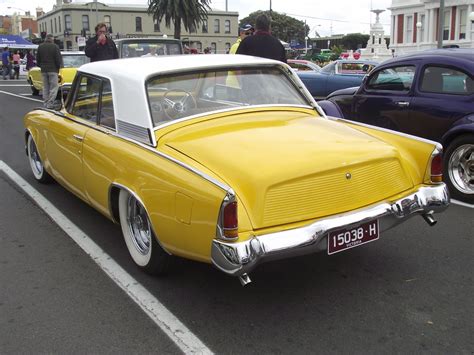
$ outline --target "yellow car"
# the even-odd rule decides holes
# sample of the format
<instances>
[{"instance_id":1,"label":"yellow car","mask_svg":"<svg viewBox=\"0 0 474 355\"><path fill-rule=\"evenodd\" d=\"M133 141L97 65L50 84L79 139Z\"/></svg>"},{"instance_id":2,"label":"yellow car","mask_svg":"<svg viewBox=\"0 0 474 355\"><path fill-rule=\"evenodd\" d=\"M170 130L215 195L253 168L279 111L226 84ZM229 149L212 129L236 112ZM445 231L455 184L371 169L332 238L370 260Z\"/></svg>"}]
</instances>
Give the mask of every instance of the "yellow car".
<instances>
[{"instance_id":1,"label":"yellow car","mask_svg":"<svg viewBox=\"0 0 474 355\"><path fill-rule=\"evenodd\" d=\"M296 74L288 65L276 61L240 55L194 55L123 59L86 64L79 69L64 107L58 111L42 108L28 113L24 119L26 150L33 175L38 182L44 183L55 180L111 220L120 224L130 254L135 263L146 272L157 274L165 272L172 255L212 264L225 273L239 277L243 284L250 282L249 272L262 262L321 251L334 254L378 240L386 230L418 214L430 225L435 224L434 213L443 211L449 204L449 196L441 175L442 147L438 143L350 121L326 117ZM238 86L225 86L229 72L236 76Z\"/></svg>"},{"instance_id":2,"label":"yellow car","mask_svg":"<svg viewBox=\"0 0 474 355\"><path fill-rule=\"evenodd\" d=\"M61 55L63 60L64 67L60 69L59 74L59 82L61 89L61 91L66 92L69 90L75 75L78 67L90 61L89 57L86 57L84 52L78 51L61 51ZM27 80L30 85L33 95L39 95L40 91L42 91L43 86L42 82L41 69L38 67L33 67L28 71L27 76Z\"/></svg>"}]
</instances>

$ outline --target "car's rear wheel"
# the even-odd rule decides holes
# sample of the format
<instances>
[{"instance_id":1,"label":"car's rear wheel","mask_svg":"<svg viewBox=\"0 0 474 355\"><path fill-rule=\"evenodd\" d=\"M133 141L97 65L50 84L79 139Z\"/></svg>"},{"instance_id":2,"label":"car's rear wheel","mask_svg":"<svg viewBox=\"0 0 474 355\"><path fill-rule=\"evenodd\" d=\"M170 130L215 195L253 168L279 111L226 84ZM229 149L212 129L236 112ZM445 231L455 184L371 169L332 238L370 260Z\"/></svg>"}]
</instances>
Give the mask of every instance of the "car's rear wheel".
<instances>
[{"instance_id":1,"label":"car's rear wheel","mask_svg":"<svg viewBox=\"0 0 474 355\"><path fill-rule=\"evenodd\" d=\"M474 203L474 135L470 134L466 134L458 137L451 142L445 151L444 172L445 179L451 193L451 197L469 203Z\"/></svg>"},{"instance_id":2,"label":"car's rear wheel","mask_svg":"<svg viewBox=\"0 0 474 355\"><path fill-rule=\"evenodd\" d=\"M131 256L136 265L149 274L158 275L165 273L167 270L171 256L164 251L159 244L153 231L149 217L142 203L133 195L125 190L121 190L119 197L119 206L120 222L126 245Z\"/></svg>"},{"instance_id":3,"label":"car's rear wheel","mask_svg":"<svg viewBox=\"0 0 474 355\"><path fill-rule=\"evenodd\" d=\"M33 175L35 179L39 182L44 184L49 183L53 180L52 178L46 171L43 164L38 152L37 147L31 134L27 138L27 150L28 158Z\"/></svg>"}]
</instances>

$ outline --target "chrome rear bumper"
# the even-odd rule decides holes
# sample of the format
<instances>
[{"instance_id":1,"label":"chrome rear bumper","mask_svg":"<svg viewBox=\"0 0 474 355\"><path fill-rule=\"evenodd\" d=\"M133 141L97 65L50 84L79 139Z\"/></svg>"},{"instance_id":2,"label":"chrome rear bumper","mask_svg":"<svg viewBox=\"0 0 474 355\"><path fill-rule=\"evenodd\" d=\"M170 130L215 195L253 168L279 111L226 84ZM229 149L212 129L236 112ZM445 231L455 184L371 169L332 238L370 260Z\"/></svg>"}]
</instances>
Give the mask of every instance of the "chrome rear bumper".
<instances>
[{"instance_id":1,"label":"chrome rear bumper","mask_svg":"<svg viewBox=\"0 0 474 355\"><path fill-rule=\"evenodd\" d=\"M259 263L271 260L277 260L324 250L327 248L326 237L330 231L353 226L375 219L379 219L379 230L383 231L389 229L415 215L422 215L429 219L433 213L441 212L449 206L449 196L445 183L434 186L425 186L413 193L392 203L381 203L347 213L324 218L304 227L279 232L256 236L246 241L233 243L215 239L213 240L211 254L212 263L219 269L227 274L240 277L252 271Z\"/></svg>"}]
</instances>

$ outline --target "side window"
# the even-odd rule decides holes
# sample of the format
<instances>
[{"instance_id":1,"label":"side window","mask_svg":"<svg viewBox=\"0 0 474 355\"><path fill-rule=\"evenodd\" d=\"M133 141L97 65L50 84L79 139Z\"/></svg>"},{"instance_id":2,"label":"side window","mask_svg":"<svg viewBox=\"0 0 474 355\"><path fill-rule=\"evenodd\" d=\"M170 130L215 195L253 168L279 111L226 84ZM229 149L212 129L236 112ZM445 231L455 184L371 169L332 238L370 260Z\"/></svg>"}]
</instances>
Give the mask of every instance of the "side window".
<instances>
[{"instance_id":1,"label":"side window","mask_svg":"<svg viewBox=\"0 0 474 355\"><path fill-rule=\"evenodd\" d=\"M104 79L102 86L101 107L101 111L99 124L106 127L110 128L115 129L115 122L113 102L112 94L111 85L109 80Z\"/></svg>"},{"instance_id":2,"label":"side window","mask_svg":"<svg viewBox=\"0 0 474 355\"><path fill-rule=\"evenodd\" d=\"M423 71L420 88L421 91L427 92L447 94L470 95L474 93L474 89L473 78L461 71L452 68L433 66L428 66Z\"/></svg>"},{"instance_id":3,"label":"side window","mask_svg":"<svg viewBox=\"0 0 474 355\"><path fill-rule=\"evenodd\" d=\"M98 79L86 76L78 77L78 80L75 85L74 94L74 101L72 104L71 113L76 116L84 119L88 121L96 123L99 105L101 85L101 81Z\"/></svg>"},{"instance_id":4,"label":"side window","mask_svg":"<svg viewBox=\"0 0 474 355\"><path fill-rule=\"evenodd\" d=\"M372 75L370 77L366 85L366 89L371 90L379 90L402 91L410 91L413 82L415 71L415 66L399 66L397 67L387 68L376 72Z\"/></svg>"}]
</instances>

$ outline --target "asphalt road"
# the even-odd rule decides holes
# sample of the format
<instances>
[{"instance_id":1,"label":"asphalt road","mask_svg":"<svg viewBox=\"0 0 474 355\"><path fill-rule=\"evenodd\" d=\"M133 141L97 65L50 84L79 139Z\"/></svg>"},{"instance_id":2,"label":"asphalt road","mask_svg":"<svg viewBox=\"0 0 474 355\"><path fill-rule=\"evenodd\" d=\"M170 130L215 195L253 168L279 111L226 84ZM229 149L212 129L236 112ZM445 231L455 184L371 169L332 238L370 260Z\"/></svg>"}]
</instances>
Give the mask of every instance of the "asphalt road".
<instances>
[{"instance_id":1,"label":"asphalt road","mask_svg":"<svg viewBox=\"0 0 474 355\"><path fill-rule=\"evenodd\" d=\"M251 276L253 282L246 287L210 266L180 259L175 260L173 271L164 278L152 278L138 271L129 258L119 228L57 184L39 185L32 178L24 151L22 116L41 102L31 101L30 91L25 81L0 81L0 159L24 179L86 234L119 265L160 302L212 352L224 354L393 353L443 353L472 354L474 350L474 282L474 208L453 205L443 214L437 216L438 224L430 228L420 217L384 233L378 241L332 256L322 253L261 265ZM72 239L4 172L0 172L0 353L181 353L180 348Z\"/></svg>"}]
</instances>

